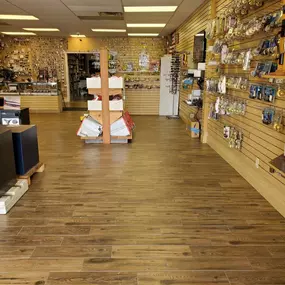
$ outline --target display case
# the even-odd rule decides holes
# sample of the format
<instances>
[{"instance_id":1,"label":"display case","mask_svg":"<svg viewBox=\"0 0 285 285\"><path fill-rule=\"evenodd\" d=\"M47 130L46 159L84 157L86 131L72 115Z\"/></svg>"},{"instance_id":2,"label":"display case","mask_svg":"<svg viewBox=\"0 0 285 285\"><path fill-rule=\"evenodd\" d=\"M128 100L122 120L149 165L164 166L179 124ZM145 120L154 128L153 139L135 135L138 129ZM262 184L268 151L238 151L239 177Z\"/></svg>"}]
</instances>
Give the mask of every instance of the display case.
<instances>
[{"instance_id":1,"label":"display case","mask_svg":"<svg viewBox=\"0 0 285 285\"><path fill-rule=\"evenodd\" d=\"M60 91L60 85L56 82L0 82L0 101L7 97L16 96L20 97L20 108L29 108L31 113L36 113L40 112L45 113L58 113L62 111L62 97Z\"/></svg>"},{"instance_id":2,"label":"display case","mask_svg":"<svg viewBox=\"0 0 285 285\"><path fill-rule=\"evenodd\" d=\"M58 96L59 94L59 88L57 82L47 82L49 83L43 82L14 82L12 83L2 83L0 86L0 95L2 94L7 95L5 94L14 95L18 95L22 96L27 95L43 95Z\"/></svg>"}]
</instances>

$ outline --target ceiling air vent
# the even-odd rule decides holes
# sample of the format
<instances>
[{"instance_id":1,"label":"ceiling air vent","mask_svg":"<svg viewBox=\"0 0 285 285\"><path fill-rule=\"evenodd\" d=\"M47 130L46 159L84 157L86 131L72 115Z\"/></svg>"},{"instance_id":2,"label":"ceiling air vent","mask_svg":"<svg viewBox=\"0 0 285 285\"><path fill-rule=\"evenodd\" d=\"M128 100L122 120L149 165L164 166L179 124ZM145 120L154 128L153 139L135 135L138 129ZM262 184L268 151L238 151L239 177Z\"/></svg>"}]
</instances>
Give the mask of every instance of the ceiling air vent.
<instances>
[{"instance_id":1,"label":"ceiling air vent","mask_svg":"<svg viewBox=\"0 0 285 285\"><path fill-rule=\"evenodd\" d=\"M124 18L123 13L119 12L98 12L99 16L79 16L78 18L82 20L115 20L124 20Z\"/></svg>"}]
</instances>

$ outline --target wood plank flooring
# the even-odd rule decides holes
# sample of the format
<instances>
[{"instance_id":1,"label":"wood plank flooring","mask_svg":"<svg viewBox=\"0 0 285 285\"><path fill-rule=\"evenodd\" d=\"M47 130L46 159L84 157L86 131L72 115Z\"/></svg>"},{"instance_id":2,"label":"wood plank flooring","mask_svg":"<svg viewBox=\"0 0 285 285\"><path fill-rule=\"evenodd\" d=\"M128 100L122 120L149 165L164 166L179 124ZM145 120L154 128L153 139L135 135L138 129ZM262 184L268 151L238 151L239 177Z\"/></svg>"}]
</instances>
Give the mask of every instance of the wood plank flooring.
<instances>
[{"instance_id":1,"label":"wood plank flooring","mask_svg":"<svg viewBox=\"0 0 285 285\"><path fill-rule=\"evenodd\" d=\"M237 173L210 148L189 137L182 122L153 116L145 117L134 117L136 125L135 137L131 145L85 145L75 134L80 123L79 117L83 112L66 112L61 114L33 114L32 120L38 127L41 161L46 164L46 171L34 176L29 190L7 216L0 216L0 284L35 285L202 285L228 285L285 284L285 219Z\"/></svg>"}]
</instances>

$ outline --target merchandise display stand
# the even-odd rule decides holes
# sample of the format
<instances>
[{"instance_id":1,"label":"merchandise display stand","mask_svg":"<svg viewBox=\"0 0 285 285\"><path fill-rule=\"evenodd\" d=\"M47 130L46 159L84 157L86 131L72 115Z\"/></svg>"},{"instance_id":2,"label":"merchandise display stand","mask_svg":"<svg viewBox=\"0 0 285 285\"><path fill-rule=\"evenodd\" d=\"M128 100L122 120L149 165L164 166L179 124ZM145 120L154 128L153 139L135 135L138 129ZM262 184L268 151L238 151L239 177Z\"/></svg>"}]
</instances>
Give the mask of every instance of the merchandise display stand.
<instances>
[{"instance_id":1,"label":"merchandise display stand","mask_svg":"<svg viewBox=\"0 0 285 285\"><path fill-rule=\"evenodd\" d=\"M88 143L101 143L105 144L116 143L129 143L132 139L132 129L129 134L124 136L119 136L111 135L112 128L112 124L119 120L123 117L125 121L123 98L124 82L124 77L113 77L109 78L108 73L108 50L100 50L101 73L101 77L95 77L87 79L87 87L90 94L94 94L102 96L102 101L95 101L97 100L88 101L88 107L89 115L95 120L102 125L103 129L103 135L97 137L81 136L81 139ZM108 97L113 95L117 95L121 96L121 100L110 101Z\"/></svg>"}]
</instances>

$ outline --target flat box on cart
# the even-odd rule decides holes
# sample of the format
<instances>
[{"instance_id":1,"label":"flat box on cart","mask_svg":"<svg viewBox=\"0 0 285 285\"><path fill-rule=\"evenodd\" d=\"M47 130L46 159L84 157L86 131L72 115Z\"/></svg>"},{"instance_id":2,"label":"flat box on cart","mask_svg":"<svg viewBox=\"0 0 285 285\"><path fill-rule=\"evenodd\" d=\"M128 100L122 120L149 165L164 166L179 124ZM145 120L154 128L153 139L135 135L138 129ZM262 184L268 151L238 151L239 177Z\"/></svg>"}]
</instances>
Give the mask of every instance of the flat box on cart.
<instances>
[{"instance_id":1,"label":"flat box on cart","mask_svg":"<svg viewBox=\"0 0 285 285\"><path fill-rule=\"evenodd\" d=\"M114 101L109 101L109 110L112 111L123 111L123 100L112 100ZM102 101L90 100L88 102L88 111L102 111Z\"/></svg>"}]
</instances>

